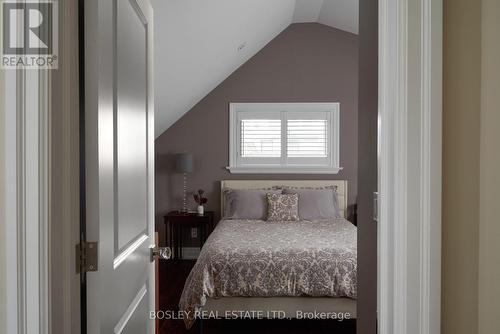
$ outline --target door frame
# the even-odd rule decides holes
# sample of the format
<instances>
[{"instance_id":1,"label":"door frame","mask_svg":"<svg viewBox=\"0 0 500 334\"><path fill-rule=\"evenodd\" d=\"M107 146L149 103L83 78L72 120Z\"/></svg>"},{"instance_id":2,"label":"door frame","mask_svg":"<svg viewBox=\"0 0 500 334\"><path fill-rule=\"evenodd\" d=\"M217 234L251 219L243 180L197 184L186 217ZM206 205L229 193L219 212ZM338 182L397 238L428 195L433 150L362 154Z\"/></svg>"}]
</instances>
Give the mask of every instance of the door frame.
<instances>
[{"instance_id":1,"label":"door frame","mask_svg":"<svg viewBox=\"0 0 500 334\"><path fill-rule=\"evenodd\" d=\"M441 248L442 78L442 33L443 21L442 0L379 0L379 142L378 261L378 333L440 333ZM12 101L29 101L41 110L50 110L49 106L57 101L42 99L33 102L33 96L27 95L26 86L47 93L53 87L65 107L78 106L78 95L73 91L68 91L68 87L75 87L75 78L70 67L62 68L61 85L50 85L29 76L23 85L13 85L13 72L4 71L0 77L9 89L5 104L1 106L3 119L0 123L0 143L3 148L0 152L6 163L1 170L0 183L4 195L0 197L4 209L11 208L4 217L6 224L0 227L0 237L15 243L14 247L6 247L0 270L0 296L7 295L13 275L23 274L22 260L17 253L27 251L26 244L16 242L22 238L22 230L16 228L19 218L33 212L33 202L22 196L5 196L37 188L38 202L47 210L37 217L41 225L38 236L42 242L39 252L42 272L48 273L54 264L49 261L55 250L43 239L53 227L56 213L48 209L50 200L56 193L65 198L78 199L78 187L66 186L56 189L38 188L40 184L50 184L47 169L54 161L54 155L42 144L41 151L31 157L37 161L38 177L22 179L22 184L12 175L23 175L23 165L18 163L18 153L12 143L16 141L33 142L33 133L17 132L27 121L39 125L36 135L39 143L49 143L53 130L43 113L37 119L13 117ZM71 333L78 333L79 327L73 325L79 318L80 295L74 285L73 242L63 242L60 247L65 255L62 275L63 287L61 297L67 307L62 311L52 308L50 278L43 286L47 288L46 297L29 306L41 316L36 321L30 317L29 322L47 330L53 326L52 319L65 319L65 329L72 327ZM60 55L68 57L72 56L73 41L78 39L78 33L74 28L75 15L72 19L60 20ZM78 204L71 200L67 207L62 208L68 228L64 232L72 241L73 232L79 230L79 222L69 218L78 216ZM8 310L1 310L0 319L9 319L9 325L19 329L8 333L25 333L21 329L28 325L28 318L15 316ZM9 294L8 306L18 305L17 309L26 309L28 302L22 295ZM63 164L68 168L79 165L78 155L70 154L71 145L65 149ZM78 143L78 131L62 131L62 142ZM77 0L60 2L69 13L77 10ZM67 123L75 125L74 110L69 108ZM69 168L61 181L70 184L72 175Z\"/></svg>"},{"instance_id":2,"label":"door frame","mask_svg":"<svg viewBox=\"0 0 500 334\"><path fill-rule=\"evenodd\" d=\"M51 130L50 125L52 121L51 106L51 80L52 74L50 70L30 69L9 70L3 70L0 76L2 91L0 134L2 161L0 181L2 205L0 231L0 265L0 296L6 307L0 310L1 325L0 332L31 334L48 334L52 332L50 318L50 307L52 302L51 289L50 257L51 241L50 235L51 199L50 192L52 180L51 173Z\"/></svg>"},{"instance_id":3,"label":"door frame","mask_svg":"<svg viewBox=\"0 0 500 334\"><path fill-rule=\"evenodd\" d=\"M74 105L78 98L77 90L78 86L77 58L75 52L77 7L76 0L58 1L59 41L59 70L30 69L26 70L0 70L0 119L0 221L0 300L5 301L0 308L0 332L19 334L39 334L56 332L75 333L79 325L79 279L75 272L74 242L78 239L78 180L73 177L78 175L78 140L78 109Z\"/></svg>"},{"instance_id":4,"label":"door frame","mask_svg":"<svg viewBox=\"0 0 500 334\"><path fill-rule=\"evenodd\" d=\"M378 185L379 190L378 225L378 299L379 333L440 333L441 285L441 236L442 140L442 73L443 17L442 0L379 0L379 141L378 146L379 172Z\"/></svg>"}]
</instances>

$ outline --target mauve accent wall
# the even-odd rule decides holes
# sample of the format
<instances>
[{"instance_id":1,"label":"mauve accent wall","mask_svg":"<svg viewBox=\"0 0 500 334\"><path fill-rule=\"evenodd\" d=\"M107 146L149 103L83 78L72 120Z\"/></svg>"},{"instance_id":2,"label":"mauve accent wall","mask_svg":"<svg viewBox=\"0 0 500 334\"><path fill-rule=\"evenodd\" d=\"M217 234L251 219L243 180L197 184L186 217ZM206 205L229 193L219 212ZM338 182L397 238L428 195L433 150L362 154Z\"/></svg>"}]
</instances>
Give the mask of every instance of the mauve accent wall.
<instances>
[{"instance_id":1,"label":"mauve accent wall","mask_svg":"<svg viewBox=\"0 0 500 334\"><path fill-rule=\"evenodd\" d=\"M216 211L216 218L220 216L220 180L229 179L345 179L349 181L349 204L355 203L357 190L358 115L357 110L358 86L358 39L356 35L315 23L304 23L291 25L213 90L173 125L157 138L155 143L156 157L155 183L156 187L156 222L160 228L163 215L171 210L180 208L182 204L182 176L173 172L172 164L174 153L189 152L194 155L194 172L188 176L189 205L190 209L195 209L191 193L200 188L204 189L208 198L206 209ZM328 175L232 174L224 167L228 166L229 131L228 127L229 113L228 107L230 102L340 102L341 131L340 138L340 164L344 168L338 175ZM156 94L161 94L161 87L156 87ZM169 111L156 110L157 113Z\"/></svg>"},{"instance_id":2,"label":"mauve accent wall","mask_svg":"<svg viewBox=\"0 0 500 334\"><path fill-rule=\"evenodd\" d=\"M378 113L378 0L360 0L359 8L359 111L358 142L359 146L358 155L358 226L357 243L358 257L358 275L357 334L368 334L377 333L377 225L373 220L373 193L377 191L378 184L377 163L377 145L378 135L377 131Z\"/></svg>"}]
</instances>

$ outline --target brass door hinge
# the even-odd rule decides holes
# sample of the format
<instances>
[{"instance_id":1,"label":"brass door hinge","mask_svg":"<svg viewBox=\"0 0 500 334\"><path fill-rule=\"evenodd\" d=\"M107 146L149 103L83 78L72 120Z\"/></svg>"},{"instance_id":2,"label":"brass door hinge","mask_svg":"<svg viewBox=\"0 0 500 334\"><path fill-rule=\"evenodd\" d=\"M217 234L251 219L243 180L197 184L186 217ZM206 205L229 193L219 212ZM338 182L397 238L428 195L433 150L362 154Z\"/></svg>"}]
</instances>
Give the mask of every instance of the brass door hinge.
<instances>
[{"instance_id":1,"label":"brass door hinge","mask_svg":"<svg viewBox=\"0 0 500 334\"><path fill-rule=\"evenodd\" d=\"M81 273L97 271L98 269L98 242L83 242L75 246L76 250L76 272Z\"/></svg>"}]
</instances>

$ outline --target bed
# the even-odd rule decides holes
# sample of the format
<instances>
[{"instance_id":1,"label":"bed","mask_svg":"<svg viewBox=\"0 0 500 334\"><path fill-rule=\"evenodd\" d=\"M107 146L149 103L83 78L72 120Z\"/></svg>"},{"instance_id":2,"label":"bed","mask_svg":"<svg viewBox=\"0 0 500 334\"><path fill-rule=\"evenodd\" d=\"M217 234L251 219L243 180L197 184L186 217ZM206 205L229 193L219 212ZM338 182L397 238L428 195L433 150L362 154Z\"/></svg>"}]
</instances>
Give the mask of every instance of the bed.
<instances>
[{"instance_id":1,"label":"bed","mask_svg":"<svg viewBox=\"0 0 500 334\"><path fill-rule=\"evenodd\" d=\"M197 317L243 317L294 318L305 316L325 314L329 317L346 314L351 318L356 318L357 276L356 227L345 219L347 204L347 182L335 180L316 180L312 181L268 180L232 180L221 182L221 189L271 189L284 186L300 188L335 187L338 198L340 216L334 218L288 222L271 222L255 219L224 219L219 222L201 250L199 257L185 284L179 305L181 311L185 312L186 327L190 327ZM221 196L222 212L225 212L225 197Z\"/></svg>"}]
</instances>

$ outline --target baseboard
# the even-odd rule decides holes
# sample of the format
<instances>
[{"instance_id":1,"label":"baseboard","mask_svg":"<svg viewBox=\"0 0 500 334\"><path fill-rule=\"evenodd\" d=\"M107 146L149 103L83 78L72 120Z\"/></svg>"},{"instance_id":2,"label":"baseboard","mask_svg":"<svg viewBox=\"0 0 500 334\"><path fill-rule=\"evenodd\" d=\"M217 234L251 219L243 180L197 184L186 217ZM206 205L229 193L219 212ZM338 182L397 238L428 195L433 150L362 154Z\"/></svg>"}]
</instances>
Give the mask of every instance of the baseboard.
<instances>
[{"instance_id":1,"label":"baseboard","mask_svg":"<svg viewBox=\"0 0 500 334\"><path fill-rule=\"evenodd\" d=\"M196 260L198 257L200 252L200 248L198 247L182 247L182 259L191 260Z\"/></svg>"}]
</instances>

